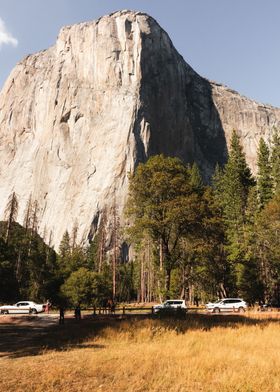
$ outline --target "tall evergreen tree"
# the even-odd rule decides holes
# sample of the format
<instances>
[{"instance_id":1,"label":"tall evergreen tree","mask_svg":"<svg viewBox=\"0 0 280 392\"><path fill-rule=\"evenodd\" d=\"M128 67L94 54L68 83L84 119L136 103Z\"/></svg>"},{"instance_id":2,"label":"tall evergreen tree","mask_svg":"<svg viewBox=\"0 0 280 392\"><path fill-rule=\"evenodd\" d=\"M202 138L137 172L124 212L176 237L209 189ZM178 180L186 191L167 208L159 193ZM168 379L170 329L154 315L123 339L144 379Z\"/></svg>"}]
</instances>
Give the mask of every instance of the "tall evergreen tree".
<instances>
[{"instance_id":1,"label":"tall evergreen tree","mask_svg":"<svg viewBox=\"0 0 280 392\"><path fill-rule=\"evenodd\" d=\"M15 222L17 218L18 210L18 200L17 196L15 192L13 192L10 196L6 207L5 210L5 218L7 222L7 227L6 231L5 240L6 244L8 243L10 236L13 222Z\"/></svg>"},{"instance_id":2,"label":"tall evergreen tree","mask_svg":"<svg viewBox=\"0 0 280 392\"><path fill-rule=\"evenodd\" d=\"M279 193L280 189L280 134L279 132L276 128L274 131L272 142L271 163L272 182L273 188L273 192L275 193Z\"/></svg>"},{"instance_id":3,"label":"tall evergreen tree","mask_svg":"<svg viewBox=\"0 0 280 392\"><path fill-rule=\"evenodd\" d=\"M223 198L222 202L224 210L225 219L229 227L238 230L243 224L249 190L254 183L251 172L246 162L245 155L241 146L239 138L235 130L233 132L228 161L225 167L224 174L222 180Z\"/></svg>"},{"instance_id":4,"label":"tall evergreen tree","mask_svg":"<svg viewBox=\"0 0 280 392\"><path fill-rule=\"evenodd\" d=\"M278 192L267 204L260 213L257 220L255 232L256 234L255 255L257 256L259 263L264 290L264 298L267 302L273 299L277 301L278 307L280 303L280 235L279 237L280 229L280 195Z\"/></svg>"},{"instance_id":5,"label":"tall evergreen tree","mask_svg":"<svg viewBox=\"0 0 280 392\"><path fill-rule=\"evenodd\" d=\"M64 278L68 276L69 276L70 272L71 254L72 251L71 246L71 242L69 232L66 230L62 238L61 242L59 246L59 250L58 254L59 254L58 260L59 268L61 273Z\"/></svg>"},{"instance_id":6,"label":"tall evergreen tree","mask_svg":"<svg viewBox=\"0 0 280 392\"><path fill-rule=\"evenodd\" d=\"M190 183L194 190L198 191L199 192L203 192L204 188L203 180L202 179L198 165L195 163L192 164L190 171Z\"/></svg>"},{"instance_id":7,"label":"tall evergreen tree","mask_svg":"<svg viewBox=\"0 0 280 392\"><path fill-rule=\"evenodd\" d=\"M213 183L216 197L221 206L226 232L226 244L227 255L229 262L233 263L233 267L235 271L235 277L237 286L240 276L241 263L243 263L245 254L244 244L246 216L245 217L248 196L250 189L254 184L254 180L249 169L237 132L233 131L230 148L228 161L223 171L216 169Z\"/></svg>"},{"instance_id":8,"label":"tall evergreen tree","mask_svg":"<svg viewBox=\"0 0 280 392\"><path fill-rule=\"evenodd\" d=\"M244 241L245 255L244 262L240 268L239 285L240 293L245 300L250 304L254 304L256 301L261 302L264 298L264 285L263 285L261 268L257 254L256 248L257 240L256 226L259 214L260 214L258 191L257 186L252 186L249 191L246 213L245 238Z\"/></svg>"},{"instance_id":9,"label":"tall evergreen tree","mask_svg":"<svg viewBox=\"0 0 280 392\"><path fill-rule=\"evenodd\" d=\"M25 211L24 220L23 225L26 230L30 228L31 218L32 212L32 208L33 202L32 204L32 199L31 194L28 199Z\"/></svg>"},{"instance_id":10,"label":"tall evergreen tree","mask_svg":"<svg viewBox=\"0 0 280 392\"><path fill-rule=\"evenodd\" d=\"M258 194L259 208L263 208L266 203L271 199L272 195L272 178L271 174L270 155L269 149L263 138L261 138L259 143L257 159L258 170L257 177L257 184Z\"/></svg>"},{"instance_id":11,"label":"tall evergreen tree","mask_svg":"<svg viewBox=\"0 0 280 392\"><path fill-rule=\"evenodd\" d=\"M69 255L71 251L70 238L68 231L66 230L62 238L59 248L59 255L63 258Z\"/></svg>"},{"instance_id":12,"label":"tall evergreen tree","mask_svg":"<svg viewBox=\"0 0 280 392\"><path fill-rule=\"evenodd\" d=\"M72 251L76 248L77 244L78 230L78 223L77 219L76 219L73 226L71 236L71 243Z\"/></svg>"}]
</instances>

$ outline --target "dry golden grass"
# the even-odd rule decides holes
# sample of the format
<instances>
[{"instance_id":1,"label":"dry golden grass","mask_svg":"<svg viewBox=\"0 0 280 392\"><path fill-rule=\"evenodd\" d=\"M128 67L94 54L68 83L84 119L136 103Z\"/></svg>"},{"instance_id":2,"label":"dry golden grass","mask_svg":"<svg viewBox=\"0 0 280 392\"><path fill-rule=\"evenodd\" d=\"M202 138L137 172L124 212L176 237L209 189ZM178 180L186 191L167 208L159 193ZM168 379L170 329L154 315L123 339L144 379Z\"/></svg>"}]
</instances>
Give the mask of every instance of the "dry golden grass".
<instances>
[{"instance_id":1,"label":"dry golden grass","mask_svg":"<svg viewBox=\"0 0 280 392\"><path fill-rule=\"evenodd\" d=\"M0 360L0 391L44 392L55 391L63 392L90 391L122 392L127 391L139 392L156 391L160 392L211 391L269 392L280 391L280 328L278 319L272 320L268 314L266 321L262 316L248 318L198 317L190 315L186 320L177 321L163 320L141 320L114 322L109 327L97 328L89 321L84 320L87 331L92 329L92 336L72 347L68 346L62 351L44 349L36 356L21 356L17 358L5 358ZM78 328L75 324L64 327L63 334L67 334L68 328Z\"/></svg>"}]
</instances>

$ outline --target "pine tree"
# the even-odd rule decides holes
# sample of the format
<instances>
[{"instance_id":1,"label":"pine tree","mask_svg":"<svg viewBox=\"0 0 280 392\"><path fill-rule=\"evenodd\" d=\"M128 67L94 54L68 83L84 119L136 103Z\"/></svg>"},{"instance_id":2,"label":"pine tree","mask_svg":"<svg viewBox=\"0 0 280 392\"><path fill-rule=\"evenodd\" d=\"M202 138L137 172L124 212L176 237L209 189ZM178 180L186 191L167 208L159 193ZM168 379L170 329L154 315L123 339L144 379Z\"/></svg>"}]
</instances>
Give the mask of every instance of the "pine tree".
<instances>
[{"instance_id":1,"label":"pine tree","mask_svg":"<svg viewBox=\"0 0 280 392\"><path fill-rule=\"evenodd\" d=\"M259 144L257 160L258 169L257 178L257 186L258 192L259 208L263 208L266 203L271 199L272 195L272 179L271 175L270 154L269 149L263 138L261 138Z\"/></svg>"},{"instance_id":2,"label":"pine tree","mask_svg":"<svg viewBox=\"0 0 280 392\"><path fill-rule=\"evenodd\" d=\"M6 231L5 240L6 244L8 244L10 236L12 226L13 222L15 222L17 218L18 210L18 200L17 196L15 192L13 192L10 196L6 207L5 210L5 219L7 222L7 227Z\"/></svg>"},{"instance_id":3,"label":"pine tree","mask_svg":"<svg viewBox=\"0 0 280 392\"><path fill-rule=\"evenodd\" d=\"M66 257L71 253L70 238L68 231L66 230L62 238L59 248L59 254L62 258Z\"/></svg>"},{"instance_id":4,"label":"pine tree","mask_svg":"<svg viewBox=\"0 0 280 392\"><path fill-rule=\"evenodd\" d=\"M232 235L239 235L240 231L243 227L245 217L245 213L248 195L250 187L254 185L254 181L252 177L251 172L246 162L246 158L241 146L239 138L235 130L233 132L228 162L225 166L224 175L223 175L221 184L223 201L221 200L223 206L225 221Z\"/></svg>"},{"instance_id":5,"label":"pine tree","mask_svg":"<svg viewBox=\"0 0 280 392\"><path fill-rule=\"evenodd\" d=\"M262 301L264 298L264 288L262 278L261 267L257 255L257 229L256 224L260 213L259 204L259 195L257 186L252 186L249 191L246 213L246 218L245 233L244 246L245 252L244 263L241 265L238 285L242 296L249 304L253 304L257 301Z\"/></svg>"},{"instance_id":6,"label":"pine tree","mask_svg":"<svg viewBox=\"0 0 280 392\"><path fill-rule=\"evenodd\" d=\"M214 177L214 188L217 200L221 207L226 233L226 248L228 260L235 272L235 280L237 285L240 278L243 263L245 255L244 242L245 234L246 212L247 201L250 188L255 184L249 168L236 131L233 131L230 148L228 161L223 172L217 169Z\"/></svg>"},{"instance_id":7,"label":"pine tree","mask_svg":"<svg viewBox=\"0 0 280 392\"><path fill-rule=\"evenodd\" d=\"M272 181L273 191L274 193L278 193L280 190L280 136L279 132L276 128L274 131L272 143L271 164Z\"/></svg>"},{"instance_id":8,"label":"pine tree","mask_svg":"<svg viewBox=\"0 0 280 392\"><path fill-rule=\"evenodd\" d=\"M39 220L38 216L39 212L39 205L37 200L34 200L33 204L32 205L32 209L30 219L30 227L33 235L37 234L38 232Z\"/></svg>"},{"instance_id":9,"label":"pine tree","mask_svg":"<svg viewBox=\"0 0 280 392\"><path fill-rule=\"evenodd\" d=\"M69 276L69 266L71 262L71 253L70 236L67 230L66 230L62 238L59 248L59 256L58 260L60 272L64 277Z\"/></svg>"},{"instance_id":10,"label":"pine tree","mask_svg":"<svg viewBox=\"0 0 280 392\"><path fill-rule=\"evenodd\" d=\"M268 301L274 298L279 304L280 300L280 238L279 234L280 230L280 195L278 192L267 204L260 213L257 220L255 234L256 232L256 245L254 250L258 260L264 288L264 299Z\"/></svg>"},{"instance_id":11,"label":"pine tree","mask_svg":"<svg viewBox=\"0 0 280 392\"><path fill-rule=\"evenodd\" d=\"M200 171L198 166L195 162L191 167L190 172L190 183L194 190L198 191L199 192L203 192L204 188L204 186Z\"/></svg>"},{"instance_id":12,"label":"pine tree","mask_svg":"<svg viewBox=\"0 0 280 392\"><path fill-rule=\"evenodd\" d=\"M30 255L31 249L33 245L34 247L34 242L36 245L36 237L38 234L39 219L38 217L39 211L39 207L38 202L36 199L32 204L31 202L31 197L30 199L30 203L31 203L28 207L29 207L29 211L28 212L29 216L27 219L27 213L26 216L26 222L29 226L30 229L29 234L27 230L26 231L26 236L28 243L27 247L28 251L28 255Z\"/></svg>"},{"instance_id":13,"label":"pine tree","mask_svg":"<svg viewBox=\"0 0 280 392\"><path fill-rule=\"evenodd\" d=\"M28 199L25 212L23 225L26 230L28 230L30 227L31 218L32 210L32 199L31 194Z\"/></svg>"},{"instance_id":14,"label":"pine tree","mask_svg":"<svg viewBox=\"0 0 280 392\"><path fill-rule=\"evenodd\" d=\"M217 164L215 168L214 175L213 173L212 180L212 187L214 191L214 196L216 204L216 208L220 208L220 211L222 211L223 201L223 196L224 192L223 185L223 180L224 172L222 168Z\"/></svg>"}]
</instances>

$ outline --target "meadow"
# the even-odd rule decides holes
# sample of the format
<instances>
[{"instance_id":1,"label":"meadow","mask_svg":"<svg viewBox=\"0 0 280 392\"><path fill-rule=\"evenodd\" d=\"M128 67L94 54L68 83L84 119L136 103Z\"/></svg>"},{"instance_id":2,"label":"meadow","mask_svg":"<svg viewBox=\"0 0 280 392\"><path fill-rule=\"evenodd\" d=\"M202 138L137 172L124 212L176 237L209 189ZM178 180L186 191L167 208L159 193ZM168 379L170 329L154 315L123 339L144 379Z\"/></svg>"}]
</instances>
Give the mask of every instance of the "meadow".
<instances>
[{"instance_id":1,"label":"meadow","mask_svg":"<svg viewBox=\"0 0 280 392\"><path fill-rule=\"evenodd\" d=\"M70 319L64 326L54 325L46 329L34 329L34 335L30 335L29 343L23 339L31 332L25 324L18 346L11 348L2 341L0 345L1 356L0 361L0 390L9 392L22 391L26 392L73 391L148 392L146 391L161 392L209 391L271 392L280 390L280 335L279 314L266 314L238 315L224 316L213 316L189 314L185 320L159 319L141 317L122 320L101 320L83 319L79 325ZM11 332L10 338L18 339L14 330L9 330L9 324L3 324L1 332L2 340L5 334L5 328Z\"/></svg>"}]
</instances>

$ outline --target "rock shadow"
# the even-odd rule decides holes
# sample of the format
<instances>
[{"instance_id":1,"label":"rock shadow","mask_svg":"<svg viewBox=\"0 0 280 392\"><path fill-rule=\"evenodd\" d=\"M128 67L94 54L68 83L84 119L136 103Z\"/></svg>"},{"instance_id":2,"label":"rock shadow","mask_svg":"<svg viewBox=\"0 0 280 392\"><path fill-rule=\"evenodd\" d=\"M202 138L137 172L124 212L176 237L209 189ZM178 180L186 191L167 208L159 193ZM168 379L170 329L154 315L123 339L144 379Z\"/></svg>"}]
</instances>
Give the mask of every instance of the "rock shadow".
<instances>
[{"instance_id":1,"label":"rock shadow","mask_svg":"<svg viewBox=\"0 0 280 392\"><path fill-rule=\"evenodd\" d=\"M212 95L212 86L210 82L196 73L177 52L168 36L152 18L149 18L150 31L142 34L141 68L142 74L140 93L140 99L141 103L134 129L134 133L137 146L137 162L142 162L152 155L161 154L178 157L187 163L197 163L206 181L209 182L215 168L216 164L225 165L228 153L224 129Z\"/></svg>"}]
</instances>

